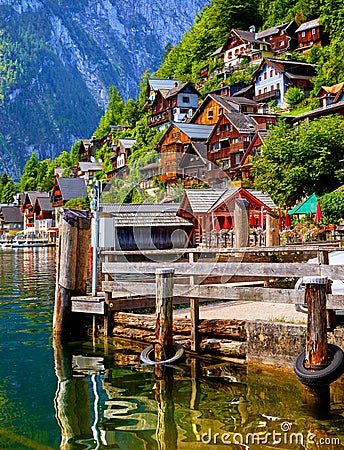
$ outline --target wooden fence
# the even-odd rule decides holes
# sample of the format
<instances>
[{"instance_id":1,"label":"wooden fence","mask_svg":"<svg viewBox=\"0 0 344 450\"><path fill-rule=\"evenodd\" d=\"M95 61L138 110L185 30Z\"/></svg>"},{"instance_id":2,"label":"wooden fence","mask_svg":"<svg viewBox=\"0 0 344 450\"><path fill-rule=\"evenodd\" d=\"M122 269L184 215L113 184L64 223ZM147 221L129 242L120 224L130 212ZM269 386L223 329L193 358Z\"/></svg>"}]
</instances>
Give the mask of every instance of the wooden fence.
<instances>
[{"instance_id":1,"label":"wooden fence","mask_svg":"<svg viewBox=\"0 0 344 450\"><path fill-rule=\"evenodd\" d=\"M174 270L175 280L173 290L174 304L190 303L192 322L193 349L197 349L197 333L199 321L199 301L220 300L232 300L297 304L305 304L305 294L301 290L264 287L250 284L260 280L291 279L293 284L298 279L306 276L319 277L326 277L332 280L344 279L344 265L329 265L328 253L334 250L344 250L335 245L328 245L268 248L249 248L219 249L213 253L192 249L186 249L170 251L129 253L104 251L101 255L103 272L107 278L102 284L108 313L154 307L156 289L154 275L158 269L167 268ZM326 305L327 310L344 309L344 295L327 294ZM179 260L165 261L154 261L154 257L163 253L165 257L179 255ZM231 277L239 277L248 284L244 286L230 284ZM317 255L319 263L313 264L301 262ZM225 277L226 283L211 283L211 280L220 277ZM129 261L130 257L139 257L139 253L146 261ZM131 280L118 279L125 274L131 274ZM257 263L253 262L257 256Z\"/></svg>"}]
</instances>

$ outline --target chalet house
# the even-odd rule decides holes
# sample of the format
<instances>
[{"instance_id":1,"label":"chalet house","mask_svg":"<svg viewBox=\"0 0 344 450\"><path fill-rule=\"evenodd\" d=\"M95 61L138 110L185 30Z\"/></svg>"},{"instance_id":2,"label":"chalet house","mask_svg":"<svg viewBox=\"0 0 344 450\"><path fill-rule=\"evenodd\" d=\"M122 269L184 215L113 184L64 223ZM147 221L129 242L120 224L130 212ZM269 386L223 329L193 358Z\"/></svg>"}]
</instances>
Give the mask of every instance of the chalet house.
<instances>
[{"instance_id":1,"label":"chalet house","mask_svg":"<svg viewBox=\"0 0 344 450\"><path fill-rule=\"evenodd\" d=\"M186 188L201 183L207 182L208 177L207 175L208 171L207 148L206 143L200 142L191 142L187 147L185 152L182 157L180 163L180 167L183 174L184 181Z\"/></svg>"},{"instance_id":2,"label":"chalet house","mask_svg":"<svg viewBox=\"0 0 344 450\"><path fill-rule=\"evenodd\" d=\"M23 228L25 232L34 232L35 228L34 206L37 198L46 198L50 199L49 193L45 192L35 191L29 191L25 193L24 200L21 205L21 210L23 214L24 218L24 226Z\"/></svg>"},{"instance_id":3,"label":"chalet house","mask_svg":"<svg viewBox=\"0 0 344 450\"><path fill-rule=\"evenodd\" d=\"M198 107L198 103L199 93L191 83L187 82L179 85L169 90L165 90L159 89L156 94L151 106L151 116L148 125L152 127L161 126L166 127L167 124L171 122L183 122L190 118Z\"/></svg>"},{"instance_id":4,"label":"chalet house","mask_svg":"<svg viewBox=\"0 0 344 450\"><path fill-rule=\"evenodd\" d=\"M48 236L50 229L55 226L55 213L49 197L37 197L33 208L34 218L34 230L35 234L39 233L45 235L43 236Z\"/></svg>"},{"instance_id":5,"label":"chalet house","mask_svg":"<svg viewBox=\"0 0 344 450\"><path fill-rule=\"evenodd\" d=\"M95 150L99 149L107 142L111 142L111 134L105 136L100 138L96 138L94 135L90 140L88 139L81 140L80 151L81 161L84 162L91 162L95 155Z\"/></svg>"},{"instance_id":6,"label":"chalet house","mask_svg":"<svg viewBox=\"0 0 344 450\"><path fill-rule=\"evenodd\" d=\"M4 205L0 207L0 236L8 235L6 236L12 236L19 232L23 230L24 224L24 218L19 206Z\"/></svg>"},{"instance_id":7,"label":"chalet house","mask_svg":"<svg viewBox=\"0 0 344 450\"><path fill-rule=\"evenodd\" d=\"M268 133L267 129L257 129L254 136L242 158L239 165L235 169L233 176L233 180L236 181L240 180L244 185L251 184L253 178L250 172L252 165L253 160L259 157L261 153L261 148Z\"/></svg>"},{"instance_id":8,"label":"chalet house","mask_svg":"<svg viewBox=\"0 0 344 450\"><path fill-rule=\"evenodd\" d=\"M295 61L283 60L268 58L263 61L253 76L253 81L255 85L255 96L253 99L258 103L263 104L267 104L272 101L276 102L278 107L282 108L286 106L284 98L285 94L289 87L298 87L308 96L313 87L312 78L315 74L315 69L314 65Z\"/></svg>"},{"instance_id":9,"label":"chalet house","mask_svg":"<svg viewBox=\"0 0 344 450\"><path fill-rule=\"evenodd\" d=\"M257 113L258 109L257 103L255 101L242 97L232 96L234 97L223 96L219 96L215 94L208 94L191 119L189 123L200 124L215 125L224 112L238 112L246 114L253 114Z\"/></svg>"},{"instance_id":10,"label":"chalet house","mask_svg":"<svg viewBox=\"0 0 344 450\"><path fill-rule=\"evenodd\" d=\"M79 198L87 198L87 192L85 180L82 178L70 178L60 177L55 179L55 182L51 196L51 200L52 206L56 208L61 207L69 200Z\"/></svg>"},{"instance_id":11,"label":"chalet house","mask_svg":"<svg viewBox=\"0 0 344 450\"><path fill-rule=\"evenodd\" d=\"M211 91L207 92L207 96L209 94L213 94L221 96L233 96L237 94L239 92L246 87L244 82L238 82L229 85L225 85Z\"/></svg>"},{"instance_id":12,"label":"chalet house","mask_svg":"<svg viewBox=\"0 0 344 450\"><path fill-rule=\"evenodd\" d=\"M320 106L324 108L335 103L344 99L344 82L331 86L322 86L319 91L317 95L320 101Z\"/></svg>"},{"instance_id":13,"label":"chalet house","mask_svg":"<svg viewBox=\"0 0 344 450\"><path fill-rule=\"evenodd\" d=\"M154 187L154 180L158 175L159 166L159 162L155 161L150 163L143 167L139 169L140 171L140 179L141 177L140 185L141 189L150 189Z\"/></svg>"},{"instance_id":14,"label":"chalet house","mask_svg":"<svg viewBox=\"0 0 344 450\"><path fill-rule=\"evenodd\" d=\"M112 165L112 170L107 174L109 179L112 178L118 178L125 179L129 171L127 164L129 157L131 153L131 148L135 145L136 141L135 139L127 138L120 138L117 142L116 146L114 146L114 154L110 158Z\"/></svg>"},{"instance_id":15,"label":"chalet house","mask_svg":"<svg viewBox=\"0 0 344 450\"><path fill-rule=\"evenodd\" d=\"M147 80L146 95L147 101L145 106L147 110L148 109L150 108L154 100L156 95L159 90L166 91L168 91L172 89L180 84L180 80L170 79L171 78L164 79L150 78Z\"/></svg>"},{"instance_id":16,"label":"chalet house","mask_svg":"<svg viewBox=\"0 0 344 450\"><path fill-rule=\"evenodd\" d=\"M259 38L257 33L255 31L254 27L250 27L250 31L237 30L233 29L229 34L225 43L221 50L224 54L224 67L234 69L238 67L242 64L246 64L255 65L260 63L264 57L272 56L270 49L270 44Z\"/></svg>"},{"instance_id":17,"label":"chalet house","mask_svg":"<svg viewBox=\"0 0 344 450\"><path fill-rule=\"evenodd\" d=\"M157 149L160 156L160 162L158 176L159 181L164 181L168 184L176 183L179 179L183 178L183 173L180 167L180 162L188 146L192 142L205 142L208 138L214 126L207 125L183 123L172 123L162 137L157 145Z\"/></svg>"},{"instance_id":18,"label":"chalet house","mask_svg":"<svg viewBox=\"0 0 344 450\"><path fill-rule=\"evenodd\" d=\"M189 246L192 229L192 222L177 215L179 204L102 204L100 210L100 216L103 220L100 221L100 246L117 250L136 250L184 248Z\"/></svg>"},{"instance_id":19,"label":"chalet house","mask_svg":"<svg viewBox=\"0 0 344 450\"><path fill-rule=\"evenodd\" d=\"M298 44L296 33L295 33L298 27L295 21L293 21L286 23L281 24L271 28L261 31L257 33L257 38L269 44L269 49L275 54L280 54L289 51L293 51L297 48Z\"/></svg>"},{"instance_id":20,"label":"chalet house","mask_svg":"<svg viewBox=\"0 0 344 450\"><path fill-rule=\"evenodd\" d=\"M185 189L178 212L178 215L193 222L193 230L192 241L194 245L199 244L206 241L208 233L214 230L228 229L235 228L234 214L235 200L240 198L246 200L251 214L253 218L260 215L264 218L265 212L277 208L269 196L259 191L237 187L238 188L218 189Z\"/></svg>"},{"instance_id":21,"label":"chalet house","mask_svg":"<svg viewBox=\"0 0 344 450\"><path fill-rule=\"evenodd\" d=\"M84 179L87 185L93 184L92 183L94 179L94 175L98 172L102 170L104 166L102 162L79 162L77 167L76 170L76 176Z\"/></svg>"},{"instance_id":22,"label":"chalet house","mask_svg":"<svg viewBox=\"0 0 344 450\"><path fill-rule=\"evenodd\" d=\"M207 159L215 166L219 166L222 170L222 177L227 176L231 179L236 167L240 164L242 158L246 150L249 146L255 133L257 122L249 116L238 112L225 112L218 121L209 137L207 142L208 146L208 155ZM219 174L218 170L213 175L212 170L208 175L209 182L212 186Z\"/></svg>"},{"instance_id":23,"label":"chalet house","mask_svg":"<svg viewBox=\"0 0 344 450\"><path fill-rule=\"evenodd\" d=\"M309 21L302 24L296 29L296 33L298 41L298 47L296 50L304 54L307 54L313 46L318 45L322 45L322 38L321 31L318 18L313 20Z\"/></svg>"}]
</instances>

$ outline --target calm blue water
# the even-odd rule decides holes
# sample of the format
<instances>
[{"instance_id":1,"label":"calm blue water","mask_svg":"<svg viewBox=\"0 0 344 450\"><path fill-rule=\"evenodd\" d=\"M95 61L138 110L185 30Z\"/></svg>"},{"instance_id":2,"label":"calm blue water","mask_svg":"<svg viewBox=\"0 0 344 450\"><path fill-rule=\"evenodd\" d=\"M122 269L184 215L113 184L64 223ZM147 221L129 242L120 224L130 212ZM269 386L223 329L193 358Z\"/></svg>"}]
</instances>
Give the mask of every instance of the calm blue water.
<instances>
[{"instance_id":1,"label":"calm blue water","mask_svg":"<svg viewBox=\"0 0 344 450\"><path fill-rule=\"evenodd\" d=\"M142 348L132 343L116 340L106 343L101 340L86 339L63 346L50 338L54 293L55 269L55 250L48 249L0 250L0 449L146 449L220 449L229 448L239 450L274 448L293 449L312 448L338 449L344 446L344 409L343 378L333 385L330 412L319 417L317 412L305 405L302 388L293 375L285 371L273 372L238 366L215 359L188 359L176 369L161 374L139 364L139 355Z\"/></svg>"}]
</instances>

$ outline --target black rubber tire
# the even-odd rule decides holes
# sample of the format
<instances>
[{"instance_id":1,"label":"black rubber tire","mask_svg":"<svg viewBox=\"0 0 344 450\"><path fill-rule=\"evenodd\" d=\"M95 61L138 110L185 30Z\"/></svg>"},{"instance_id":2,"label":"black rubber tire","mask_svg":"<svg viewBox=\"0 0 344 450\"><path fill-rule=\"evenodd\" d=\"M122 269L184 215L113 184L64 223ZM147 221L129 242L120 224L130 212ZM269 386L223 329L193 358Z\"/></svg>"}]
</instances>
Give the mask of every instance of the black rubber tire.
<instances>
[{"instance_id":1,"label":"black rubber tire","mask_svg":"<svg viewBox=\"0 0 344 450\"><path fill-rule=\"evenodd\" d=\"M344 354L340 347L333 344L328 344L328 350L330 358L330 364L325 368L315 371L310 371L304 367L305 355L305 350L300 353L297 357L294 364L294 372L299 381L303 384L309 386L316 386L327 385L331 383L336 380L339 376L343 374L344 366Z\"/></svg>"},{"instance_id":2,"label":"black rubber tire","mask_svg":"<svg viewBox=\"0 0 344 450\"><path fill-rule=\"evenodd\" d=\"M177 361L178 360L182 357L184 353L184 349L182 345L178 344L173 344L173 345L175 352L174 356L166 360L162 361L155 361L151 359L150 358L150 354L155 351L154 350L154 346L152 345L149 346L142 351L140 356L140 360L144 363L150 365L157 365L170 364Z\"/></svg>"}]
</instances>

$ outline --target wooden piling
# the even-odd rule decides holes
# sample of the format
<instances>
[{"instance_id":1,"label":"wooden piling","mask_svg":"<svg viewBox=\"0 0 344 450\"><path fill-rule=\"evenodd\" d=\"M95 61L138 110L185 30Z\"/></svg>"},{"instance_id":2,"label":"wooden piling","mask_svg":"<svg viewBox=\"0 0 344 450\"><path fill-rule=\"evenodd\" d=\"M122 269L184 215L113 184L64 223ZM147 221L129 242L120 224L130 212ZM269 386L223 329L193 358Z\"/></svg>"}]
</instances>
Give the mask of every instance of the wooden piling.
<instances>
[{"instance_id":1,"label":"wooden piling","mask_svg":"<svg viewBox=\"0 0 344 450\"><path fill-rule=\"evenodd\" d=\"M308 314L306 340L306 348L305 367L308 369L322 369L328 365L328 354L327 331L326 303L328 278L324 277L304 277L303 281L305 285L305 298L308 310Z\"/></svg>"},{"instance_id":2,"label":"wooden piling","mask_svg":"<svg viewBox=\"0 0 344 450\"><path fill-rule=\"evenodd\" d=\"M249 242L249 213L248 204L246 204L245 199L235 199L234 222L235 220L235 247L238 248L243 247L247 247Z\"/></svg>"},{"instance_id":3,"label":"wooden piling","mask_svg":"<svg viewBox=\"0 0 344 450\"><path fill-rule=\"evenodd\" d=\"M59 231L59 246L57 256L57 269L55 299L53 322L53 335L60 335L70 332L71 312L71 295L84 295L86 291L88 248L90 240L90 212L68 209L61 210L61 223Z\"/></svg>"},{"instance_id":4,"label":"wooden piling","mask_svg":"<svg viewBox=\"0 0 344 450\"><path fill-rule=\"evenodd\" d=\"M269 247L275 247L279 245L279 226L278 219L279 219L278 215L271 211L267 211L266 216L266 246Z\"/></svg>"},{"instance_id":5,"label":"wooden piling","mask_svg":"<svg viewBox=\"0 0 344 450\"><path fill-rule=\"evenodd\" d=\"M191 350L197 352L199 349L199 335L198 331L199 321L199 297L190 297L190 310L191 332ZM193 286L195 283L195 276L191 274L190 279L190 286ZM191 251L189 254L189 262L192 263L194 262L194 255Z\"/></svg>"},{"instance_id":6,"label":"wooden piling","mask_svg":"<svg viewBox=\"0 0 344 450\"><path fill-rule=\"evenodd\" d=\"M170 357L172 353L173 342L172 323L173 301L173 283L174 269L165 269L156 269L156 332L155 355L155 361L161 361Z\"/></svg>"}]
</instances>

